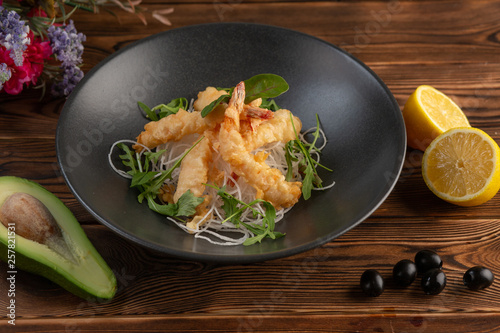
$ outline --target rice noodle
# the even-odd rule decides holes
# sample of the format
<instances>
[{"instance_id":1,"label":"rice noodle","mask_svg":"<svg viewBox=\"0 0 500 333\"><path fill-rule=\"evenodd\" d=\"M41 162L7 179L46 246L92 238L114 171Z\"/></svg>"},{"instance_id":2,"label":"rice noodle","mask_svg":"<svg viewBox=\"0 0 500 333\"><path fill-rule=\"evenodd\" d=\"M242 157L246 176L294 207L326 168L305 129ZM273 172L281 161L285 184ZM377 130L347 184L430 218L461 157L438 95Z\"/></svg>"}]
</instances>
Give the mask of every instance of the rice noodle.
<instances>
[{"instance_id":1,"label":"rice noodle","mask_svg":"<svg viewBox=\"0 0 500 333\"><path fill-rule=\"evenodd\" d=\"M204 195L209 195L212 199L209 204L208 211L200 221L197 229L188 227L185 223L170 217L165 217L187 233L193 234L195 238L202 239L216 245L231 246L243 244L246 239L255 236L243 226L237 227L229 221L223 223L226 214L222 208L223 201L217 194L217 190L207 185ZM213 163L217 169L223 171L224 177L221 187L226 186L226 191L242 202L250 203L255 200L256 190L241 178L236 179L231 176L232 172L229 164L224 161L216 150L213 154ZM190 135L177 142L168 142L157 147L155 151L166 150L159 159L157 164L153 166L153 171L161 172L170 169L186 150L190 148L199 136L195 135ZM254 153L264 151L269 153L266 162L271 168L276 168L285 174L288 168L284 151L286 144L279 142L269 144L254 151ZM264 219L259 215L255 215L251 209L247 208L240 216L240 220L246 223L262 225ZM119 140L112 145L108 157L109 162L113 170L123 177L132 178L128 173L113 165L112 154L116 145L120 143L139 144L132 140ZM298 168L299 161L292 161L293 181L302 181ZM167 179L165 183L176 187L180 169L178 167L172 174L172 179ZM279 222L292 207L285 209L276 210L275 224ZM325 133L320 129L320 138L323 142L319 150L323 149L327 142ZM305 136L317 129L313 128L300 134L300 139L307 143ZM266 211L260 202L251 207L262 213ZM312 151L310 156L319 162L320 156L318 152ZM319 189L321 190L330 188L334 183ZM152 151L145 146L143 151ZM299 156L300 160L304 156Z\"/></svg>"}]
</instances>

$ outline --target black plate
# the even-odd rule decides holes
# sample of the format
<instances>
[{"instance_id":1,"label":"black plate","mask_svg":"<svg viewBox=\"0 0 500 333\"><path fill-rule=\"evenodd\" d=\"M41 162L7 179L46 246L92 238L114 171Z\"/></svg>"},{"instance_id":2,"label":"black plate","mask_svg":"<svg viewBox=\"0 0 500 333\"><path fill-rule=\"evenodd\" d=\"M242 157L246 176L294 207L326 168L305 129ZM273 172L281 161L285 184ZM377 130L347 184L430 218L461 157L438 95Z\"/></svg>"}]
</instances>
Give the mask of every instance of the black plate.
<instances>
[{"instance_id":1,"label":"black plate","mask_svg":"<svg viewBox=\"0 0 500 333\"><path fill-rule=\"evenodd\" d=\"M406 146L405 128L399 107L388 88L369 68L336 46L302 33L272 26L237 23L219 23L184 27L157 34L139 41L113 54L88 73L67 100L59 120L56 140L58 160L66 181L74 195L88 211L102 223L126 238L155 250L187 259L229 263L247 263L284 257L317 247L341 235L368 217L386 198L396 183L403 164ZM113 142L120 139L134 139L147 121L137 107L137 100L153 106L178 97L195 98L198 91L210 85L228 87L259 73L273 73L283 76L290 85L289 91L276 99L277 103L300 117L306 128L314 126L317 113L329 140L321 162L333 169L333 173L322 172L325 184L336 182L334 187L324 192L314 192L310 201L301 200L275 228L287 234L284 238L251 246L217 246L193 237L136 201L137 191L129 189L129 181L117 175L108 165L107 155Z\"/></svg>"}]
</instances>

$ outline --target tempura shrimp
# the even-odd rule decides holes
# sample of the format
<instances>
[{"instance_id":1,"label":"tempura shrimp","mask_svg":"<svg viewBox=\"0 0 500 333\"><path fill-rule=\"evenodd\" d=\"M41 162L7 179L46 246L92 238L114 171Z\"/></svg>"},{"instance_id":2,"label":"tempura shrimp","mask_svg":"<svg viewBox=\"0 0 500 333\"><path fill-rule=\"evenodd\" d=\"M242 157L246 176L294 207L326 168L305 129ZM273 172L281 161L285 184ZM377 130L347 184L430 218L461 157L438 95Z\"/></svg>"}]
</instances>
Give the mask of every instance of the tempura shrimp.
<instances>
[{"instance_id":1,"label":"tempura shrimp","mask_svg":"<svg viewBox=\"0 0 500 333\"><path fill-rule=\"evenodd\" d=\"M251 151L273 142L283 142L285 143L296 138L294 127L297 133L299 133L302 127L302 123L298 117L292 116L290 111L285 109L281 109L274 112L273 118L260 124L254 131L249 131L242 133L243 138L245 141L247 150ZM293 119L293 125L291 120L291 119Z\"/></svg>"},{"instance_id":2,"label":"tempura shrimp","mask_svg":"<svg viewBox=\"0 0 500 333\"><path fill-rule=\"evenodd\" d=\"M212 160L212 152L210 143L208 138L205 137L185 156L181 163L179 176L178 178L177 187L173 198L174 202L177 202L181 195L190 190L197 197L201 197L205 189L206 182L207 184L209 167Z\"/></svg>"},{"instance_id":3,"label":"tempura shrimp","mask_svg":"<svg viewBox=\"0 0 500 333\"><path fill-rule=\"evenodd\" d=\"M240 116L243 111L245 95L245 87L244 82L240 82L235 89L225 112L225 117L219 132L219 151L222 157L231 167L234 173L245 180L249 184L255 188L257 192L257 198L266 200L279 209L293 206L298 200L301 194L301 182L290 182L286 181L284 176L278 169L274 169L268 166L265 162L265 158L262 154L256 155L251 154L247 149L245 140L240 132Z\"/></svg>"},{"instance_id":4,"label":"tempura shrimp","mask_svg":"<svg viewBox=\"0 0 500 333\"><path fill-rule=\"evenodd\" d=\"M156 147L161 144L171 141L177 141L190 134L202 134L207 129L207 125L205 121L201 116L200 112L189 112L179 108L179 111L175 114L170 115L157 121L152 121L146 124L144 128L145 130L137 137L136 141L141 144L151 149ZM143 148L139 145L135 145L133 148L137 151Z\"/></svg>"}]
</instances>

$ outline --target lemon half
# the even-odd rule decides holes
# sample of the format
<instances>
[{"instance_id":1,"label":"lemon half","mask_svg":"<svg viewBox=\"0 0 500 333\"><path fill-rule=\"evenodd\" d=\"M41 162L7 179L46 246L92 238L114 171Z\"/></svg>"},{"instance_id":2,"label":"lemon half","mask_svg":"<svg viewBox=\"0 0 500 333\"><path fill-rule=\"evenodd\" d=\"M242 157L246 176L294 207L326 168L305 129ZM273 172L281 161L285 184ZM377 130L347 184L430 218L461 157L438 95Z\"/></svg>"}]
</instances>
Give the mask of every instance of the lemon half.
<instances>
[{"instance_id":1,"label":"lemon half","mask_svg":"<svg viewBox=\"0 0 500 333\"><path fill-rule=\"evenodd\" d=\"M411 94L404 107L403 113L407 134L407 140L410 147L424 151L435 138L449 129L459 127L471 127L466 116L458 106L447 96L433 87L426 85L421 85Z\"/></svg>"},{"instance_id":2,"label":"lemon half","mask_svg":"<svg viewBox=\"0 0 500 333\"><path fill-rule=\"evenodd\" d=\"M491 199L500 190L500 149L498 145L488 134L476 128L468 127L450 129L437 137L428 147L425 151L422 162L422 172L425 182L431 191L445 201L462 206L474 206L479 205Z\"/></svg>"}]
</instances>

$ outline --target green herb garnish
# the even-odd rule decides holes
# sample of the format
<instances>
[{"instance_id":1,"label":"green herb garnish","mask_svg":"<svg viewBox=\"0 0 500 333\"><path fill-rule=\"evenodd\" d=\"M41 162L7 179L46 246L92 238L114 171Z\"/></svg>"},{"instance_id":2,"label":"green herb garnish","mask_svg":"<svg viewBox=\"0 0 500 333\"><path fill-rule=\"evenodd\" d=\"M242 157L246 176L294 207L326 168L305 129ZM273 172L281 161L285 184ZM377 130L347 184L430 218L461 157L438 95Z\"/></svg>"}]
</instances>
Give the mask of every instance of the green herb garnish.
<instances>
[{"instance_id":1,"label":"green herb garnish","mask_svg":"<svg viewBox=\"0 0 500 333\"><path fill-rule=\"evenodd\" d=\"M258 98L273 98L278 96L287 91L288 91L289 87L288 83L281 76L273 74L259 74L248 79L244 81L245 85L245 103L248 103Z\"/></svg>"},{"instance_id":2,"label":"green herb garnish","mask_svg":"<svg viewBox=\"0 0 500 333\"><path fill-rule=\"evenodd\" d=\"M280 109L280 108L273 99L263 98L262 97L262 102L260 106L262 108L267 109L272 111L276 111Z\"/></svg>"},{"instance_id":3,"label":"green herb garnish","mask_svg":"<svg viewBox=\"0 0 500 333\"><path fill-rule=\"evenodd\" d=\"M267 201L261 199L257 199L249 203L243 202L227 192L225 186L221 188L207 183L206 185L216 189L218 195L222 198L223 202L222 208L226 214L226 218L222 223L229 221L237 227L242 225L256 236L245 239L243 245L251 245L262 241L262 239L266 238L276 239L284 236L283 233L274 231L275 225L276 211L273 205ZM263 218L262 225L251 223L241 222L240 217L245 209L251 209L255 217L260 214ZM264 214L252 207L252 206L258 203L262 203L265 209L265 213Z\"/></svg>"},{"instance_id":4,"label":"green herb garnish","mask_svg":"<svg viewBox=\"0 0 500 333\"><path fill-rule=\"evenodd\" d=\"M322 188L322 181L318 174L316 167L318 166L328 171L332 172L332 170L314 160L311 156L312 151L319 151L316 146L316 143L320 135L319 131L320 127L319 118L316 113L316 121L317 123L315 132L313 134L313 143L305 143L300 139L295 127L292 114L290 114L290 117L295 134L295 140L289 141L285 147L285 153L288 169L285 179L289 180L293 177L291 172L292 166L292 161L297 161L298 159L295 154L295 152L301 152L305 158L299 163L299 170L304 176L302 182L302 192L305 200L310 199L312 188Z\"/></svg>"},{"instance_id":5,"label":"green herb garnish","mask_svg":"<svg viewBox=\"0 0 500 333\"><path fill-rule=\"evenodd\" d=\"M224 94L226 95L222 95L217 99L211 102L211 103L204 107L202 111L201 112L201 116L204 117L205 117L211 112L219 105L224 102L225 103L227 103L229 100L231 96L230 94Z\"/></svg>"},{"instance_id":6,"label":"green herb garnish","mask_svg":"<svg viewBox=\"0 0 500 333\"><path fill-rule=\"evenodd\" d=\"M141 102L137 102L140 108L145 112L147 117L153 121L157 121L170 115L178 112L180 108L187 110L188 106L188 102L186 98L177 98L172 100L167 104L161 104L156 106L151 109L148 106Z\"/></svg>"},{"instance_id":7,"label":"green herb garnish","mask_svg":"<svg viewBox=\"0 0 500 333\"><path fill-rule=\"evenodd\" d=\"M161 214L175 217L182 216L191 216L196 212L195 208L205 200L199 197L194 196L190 190L184 193L175 204L160 204L155 201L160 190L166 179L170 179L174 170L179 167L184 157L205 137L201 137L176 162L170 169L160 172L152 171L152 165L156 163L165 150L154 152L144 152L142 159L140 154L131 151L129 147L122 142L117 145L124 153L120 157L124 165L131 169L126 172L132 176L131 187L137 188L140 192L138 196L138 200L141 204L145 198L150 209Z\"/></svg>"},{"instance_id":8,"label":"green herb garnish","mask_svg":"<svg viewBox=\"0 0 500 333\"><path fill-rule=\"evenodd\" d=\"M288 83L281 76L273 74L258 74L244 81L245 85L245 103L249 103L258 98L262 98L264 102L274 108L279 109L274 101L267 99L276 97L287 91L289 87ZM208 105L202 110L201 117L206 117L211 112L220 104L229 102L234 88L217 88L220 90L225 90L228 94L221 95L219 98Z\"/></svg>"}]
</instances>

